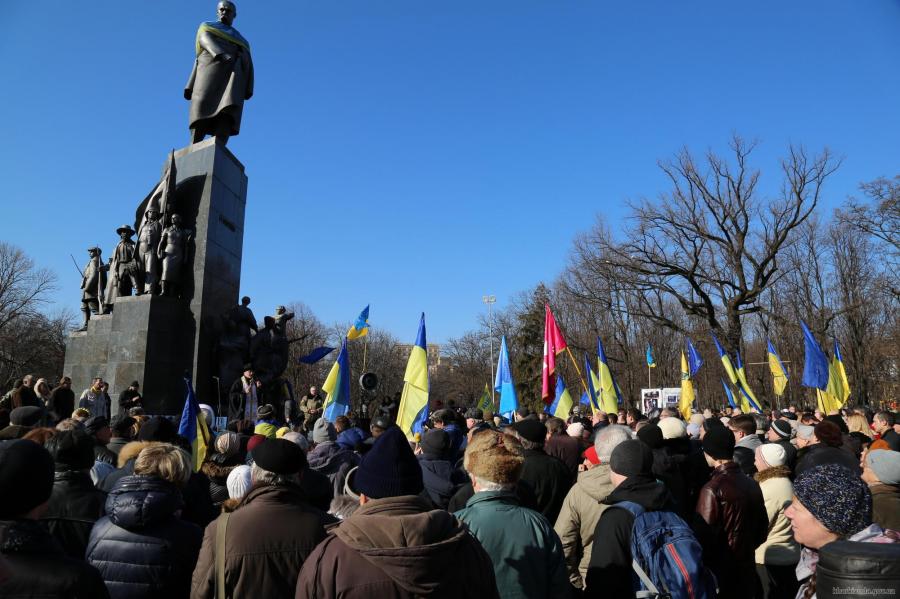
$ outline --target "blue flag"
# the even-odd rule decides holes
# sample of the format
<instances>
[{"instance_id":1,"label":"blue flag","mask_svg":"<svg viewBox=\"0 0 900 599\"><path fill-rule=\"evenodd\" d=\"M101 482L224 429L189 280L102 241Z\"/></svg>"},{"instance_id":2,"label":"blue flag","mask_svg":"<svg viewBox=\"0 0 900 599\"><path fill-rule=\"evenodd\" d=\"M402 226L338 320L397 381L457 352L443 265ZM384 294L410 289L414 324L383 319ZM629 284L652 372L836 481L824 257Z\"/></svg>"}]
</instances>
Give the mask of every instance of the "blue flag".
<instances>
[{"instance_id":1,"label":"blue flag","mask_svg":"<svg viewBox=\"0 0 900 599\"><path fill-rule=\"evenodd\" d=\"M816 388L824 390L827 389L829 378L829 360L819 345L806 323L801 320L800 321L804 336L805 352L804 369L801 383L803 386Z\"/></svg>"},{"instance_id":2,"label":"blue flag","mask_svg":"<svg viewBox=\"0 0 900 599\"><path fill-rule=\"evenodd\" d=\"M336 349L332 347L322 346L314 349L307 355L298 358L298 363L313 364L319 361Z\"/></svg>"},{"instance_id":3,"label":"blue flag","mask_svg":"<svg viewBox=\"0 0 900 599\"><path fill-rule=\"evenodd\" d=\"M687 356L690 378L694 378L697 372L703 363L703 361L699 353L690 339L687 339Z\"/></svg>"},{"instance_id":4,"label":"blue flag","mask_svg":"<svg viewBox=\"0 0 900 599\"><path fill-rule=\"evenodd\" d=\"M205 460L211 437L204 415L201 411L192 386L191 379L185 375L184 379L186 386L186 398L178 429L178 434L184 437L191 443L192 463L194 472L198 471Z\"/></svg>"},{"instance_id":5,"label":"blue flag","mask_svg":"<svg viewBox=\"0 0 900 599\"><path fill-rule=\"evenodd\" d=\"M512 415L519 407L518 401L509 361L509 357L505 335L501 340L501 346L498 361L494 385L495 391L500 393L499 414L511 419Z\"/></svg>"},{"instance_id":6,"label":"blue flag","mask_svg":"<svg viewBox=\"0 0 900 599\"><path fill-rule=\"evenodd\" d=\"M339 416L346 415L350 408L350 370L347 349L347 339L343 338L341 350L331 370L322 386L322 390L327 393L323 408L323 416L327 422L333 422Z\"/></svg>"},{"instance_id":7,"label":"blue flag","mask_svg":"<svg viewBox=\"0 0 900 599\"><path fill-rule=\"evenodd\" d=\"M646 349L646 358L647 366L651 368L655 368L656 366L655 360L653 354L652 347L648 342Z\"/></svg>"},{"instance_id":8,"label":"blue flag","mask_svg":"<svg viewBox=\"0 0 900 599\"><path fill-rule=\"evenodd\" d=\"M728 402L731 408L736 408L737 406L735 402L733 394L731 390L724 380L725 379L720 379L722 383Z\"/></svg>"}]
</instances>

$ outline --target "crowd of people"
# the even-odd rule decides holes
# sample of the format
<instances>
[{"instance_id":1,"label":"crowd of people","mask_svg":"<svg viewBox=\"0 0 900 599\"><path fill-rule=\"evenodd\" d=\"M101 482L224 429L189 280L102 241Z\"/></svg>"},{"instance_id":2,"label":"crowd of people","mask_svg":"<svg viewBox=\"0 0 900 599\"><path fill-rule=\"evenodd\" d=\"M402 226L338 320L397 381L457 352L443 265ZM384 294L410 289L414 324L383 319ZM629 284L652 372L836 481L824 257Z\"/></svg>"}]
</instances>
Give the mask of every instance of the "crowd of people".
<instances>
[{"instance_id":1,"label":"crowd of people","mask_svg":"<svg viewBox=\"0 0 900 599\"><path fill-rule=\"evenodd\" d=\"M475 409L438 409L411 441L388 413L291 422L284 411L265 404L213 434L200 468L195 468L191 445L170 417L143 415L137 382L121 398L114 417L100 379L76 401L66 378L53 390L26 376L0 410L0 502L0 597L198 597L486 597L628 597L643 596L757 598L854 596L836 589L896 589L900 583L900 429L894 412L847 409L836 415L789 410L747 415L733 409L692 414L686 421L675 409L582 414L577 407L566 421L522 408L509 420ZM210 406L201 406L211 430L216 419Z\"/></svg>"}]
</instances>

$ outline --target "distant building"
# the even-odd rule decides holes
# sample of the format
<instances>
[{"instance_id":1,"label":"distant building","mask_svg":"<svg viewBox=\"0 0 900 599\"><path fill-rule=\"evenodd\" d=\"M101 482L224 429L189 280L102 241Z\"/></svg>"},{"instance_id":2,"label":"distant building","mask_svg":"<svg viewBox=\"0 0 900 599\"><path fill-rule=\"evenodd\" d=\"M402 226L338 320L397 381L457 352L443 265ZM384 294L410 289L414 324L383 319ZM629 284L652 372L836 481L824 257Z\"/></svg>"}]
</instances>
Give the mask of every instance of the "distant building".
<instances>
[{"instance_id":1,"label":"distant building","mask_svg":"<svg viewBox=\"0 0 900 599\"><path fill-rule=\"evenodd\" d=\"M441 354L441 344L428 343L426 347L426 354L429 373L432 373L443 365L444 359ZM413 345L411 344L398 344L399 351L404 360L409 358Z\"/></svg>"}]
</instances>

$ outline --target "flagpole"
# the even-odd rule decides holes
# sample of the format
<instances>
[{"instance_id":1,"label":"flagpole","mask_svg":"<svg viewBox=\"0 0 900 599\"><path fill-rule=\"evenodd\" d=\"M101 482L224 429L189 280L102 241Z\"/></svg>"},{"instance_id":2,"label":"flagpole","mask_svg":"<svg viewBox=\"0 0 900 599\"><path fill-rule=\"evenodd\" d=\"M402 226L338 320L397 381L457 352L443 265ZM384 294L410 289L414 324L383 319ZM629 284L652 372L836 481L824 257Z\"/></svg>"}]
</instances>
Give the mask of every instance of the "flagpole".
<instances>
[{"instance_id":1,"label":"flagpole","mask_svg":"<svg viewBox=\"0 0 900 599\"><path fill-rule=\"evenodd\" d=\"M364 373L366 372L367 352L368 338L368 334L366 334L364 341L363 365L362 369Z\"/></svg>"},{"instance_id":2,"label":"flagpole","mask_svg":"<svg viewBox=\"0 0 900 599\"><path fill-rule=\"evenodd\" d=\"M588 390L586 382L577 364L577 362L571 352L567 344L566 350L581 381L585 392L589 391Z\"/></svg>"},{"instance_id":3,"label":"flagpole","mask_svg":"<svg viewBox=\"0 0 900 599\"><path fill-rule=\"evenodd\" d=\"M648 389L651 388L652 388L651 381L651 368L649 364L647 365L648 375Z\"/></svg>"}]
</instances>

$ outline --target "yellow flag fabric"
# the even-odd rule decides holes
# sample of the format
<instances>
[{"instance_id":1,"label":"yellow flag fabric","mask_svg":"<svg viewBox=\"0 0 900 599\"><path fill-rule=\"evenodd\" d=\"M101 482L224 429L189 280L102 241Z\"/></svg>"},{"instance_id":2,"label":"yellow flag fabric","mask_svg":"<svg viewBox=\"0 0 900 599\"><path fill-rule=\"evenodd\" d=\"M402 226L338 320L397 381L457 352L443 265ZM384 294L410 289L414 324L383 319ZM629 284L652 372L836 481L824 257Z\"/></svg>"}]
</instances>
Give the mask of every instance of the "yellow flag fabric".
<instances>
[{"instance_id":1,"label":"yellow flag fabric","mask_svg":"<svg viewBox=\"0 0 900 599\"><path fill-rule=\"evenodd\" d=\"M596 397L597 403L591 402L591 409L593 415L603 410L603 402L602 395L600 392L600 379L593 369L588 366L589 374L593 388L598 397Z\"/></svg>"},{"instance_id":2,"label":"yellow flag fabric","mask_svg":"<svg viewBox=\"0 0 900 599\"><path fill-rule=\"evenodd\" d=\"M681 353L681 394L679 404L679 410L686 421L690 420L691 414L691 407L695 398L694 390L686 357L683 351Z\"/></svg>"},{"instance_id":3,"label":"yellow flag fabric","mask_svg":"<svg viewBox=\"0 0 900 599\"><path fill-rule=\"evenodd\" d=\"M421 318L417 340L411 351L404 377L404 385L398 412L397 423L408 439L415 439L415 435L422 432L428 413L428 388L429 390L424 313Z\"/></svg>"},{"instance_id":4,"label":"yellow flag fabric","mask_svg":"<svg viewBox=\"0 0 900 599\"><path fill-rule=\"evenodd\" d=\"M769 353L768 358L771 373L773 377L773 382L774 392L777 397L781 397L784 393L788 380L786 374L780 361L775 354Z\"/></svg>"},{"instance_id":5,"label":"yellow flag fabric","mask_svg":"<svg viewBox=\"0 0 900 599\"><path fill-rule=\"evenodd\" d=\"M482 395L477 404L477 407L483 411L491 411L493 414L494 408L493 401L491 395L490 385L487 383L485 383L485 387Z\"/></svg>"},{"instance_id":6,"label":"yellow flag fabric","mask_svg":"<svg viewBox=\"0 0 900 599\"><path fill-rule=\"evenodd\" d=\"M595 387L598 391L599 395L599 403L602 410L607 413L617 413L618 409L618 398L611 372L608 365L604 361L598 360L598 364L599 384Z\"/></svg>"}]
</instances>

